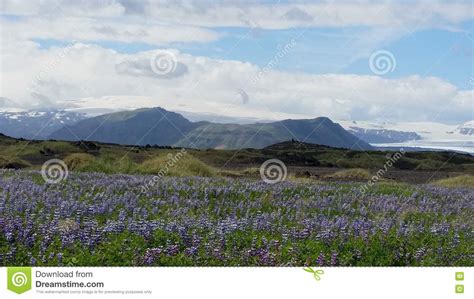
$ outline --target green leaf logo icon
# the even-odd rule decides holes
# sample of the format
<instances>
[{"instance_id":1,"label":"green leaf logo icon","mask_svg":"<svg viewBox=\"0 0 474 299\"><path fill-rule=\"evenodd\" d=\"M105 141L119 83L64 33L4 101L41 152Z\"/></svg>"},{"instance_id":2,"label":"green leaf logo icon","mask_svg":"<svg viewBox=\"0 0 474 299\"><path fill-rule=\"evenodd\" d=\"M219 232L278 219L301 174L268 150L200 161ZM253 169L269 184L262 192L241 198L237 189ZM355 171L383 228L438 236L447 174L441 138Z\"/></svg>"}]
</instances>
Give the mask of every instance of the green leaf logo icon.
<instances>
[{"instance_id":1,"label":"green leaf logo icon","mask_svg":"<svg viewBox=\"0 0 474 299\"><path fill-rule=\"evenodd\" d=\"M8 267L7 270L7 289L18 294L21 294L31 289L31 267Z\"/></svg>"}]
</instances>

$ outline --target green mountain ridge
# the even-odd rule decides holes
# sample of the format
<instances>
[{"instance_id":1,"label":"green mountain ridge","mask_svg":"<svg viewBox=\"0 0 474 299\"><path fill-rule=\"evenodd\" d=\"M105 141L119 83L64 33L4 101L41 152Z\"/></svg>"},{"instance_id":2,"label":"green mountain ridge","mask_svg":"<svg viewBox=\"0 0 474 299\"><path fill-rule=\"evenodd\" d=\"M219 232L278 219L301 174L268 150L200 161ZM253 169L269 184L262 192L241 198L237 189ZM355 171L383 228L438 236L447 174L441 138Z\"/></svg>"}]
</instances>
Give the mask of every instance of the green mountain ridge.
<instances>
[{"instance_id":1,"label":"green mountain ridge","mask_svg":"<svg viewBox=\"0 0 474 299\"><path fill-rule=\"evenodd\" d=\"M269 123L259 123L243 125L237 124L225 124L206 122L191 122L180 114L157 107L155 108L145 108L132 111L123 111L99 116L83 120L73 125L63 127L49 136L52 139L76 141L83 140L132 145L153 145L186 147L202 149L213 148L231 149L250 148L260 149L275 143L291 140L296 140L311 143L343 148L349 148L359 150L373 149L370 145L350 133L326 117L320 117L312 119L292 120L291 119Z\"/></svg>"}]
</instances>

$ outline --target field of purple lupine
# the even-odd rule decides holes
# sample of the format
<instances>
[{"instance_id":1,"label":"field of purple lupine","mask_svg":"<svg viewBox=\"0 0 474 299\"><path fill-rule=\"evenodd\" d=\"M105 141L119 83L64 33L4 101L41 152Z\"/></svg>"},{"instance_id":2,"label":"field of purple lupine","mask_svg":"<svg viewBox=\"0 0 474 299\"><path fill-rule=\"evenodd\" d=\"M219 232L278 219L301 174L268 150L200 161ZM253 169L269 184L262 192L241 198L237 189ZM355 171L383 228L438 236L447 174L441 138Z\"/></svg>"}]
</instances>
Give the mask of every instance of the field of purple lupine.
<instances>
[{"instance_id":1,"label":"field of purple lupine","mask_svg":"<svg viewBox=\"0 0 474 299\"><path fill-rule=\"evenodd\" d=\"M244 179L202 178L162 178L145 191L142 187L150 180L151 176L117 175L71 173L67 179L57 184L45 184L38 172L9 170L0 172L0 265L73 266L139 266L143 265L192 266L295 266L312 265L335 266L474 266L473 197L472 189L450 189L425 185L412 186L380 183L373 186L365 194L360 193L360 183L340 182L313 183L283 182L272 185L263 182Z\"/></svg>"}]
</instances>

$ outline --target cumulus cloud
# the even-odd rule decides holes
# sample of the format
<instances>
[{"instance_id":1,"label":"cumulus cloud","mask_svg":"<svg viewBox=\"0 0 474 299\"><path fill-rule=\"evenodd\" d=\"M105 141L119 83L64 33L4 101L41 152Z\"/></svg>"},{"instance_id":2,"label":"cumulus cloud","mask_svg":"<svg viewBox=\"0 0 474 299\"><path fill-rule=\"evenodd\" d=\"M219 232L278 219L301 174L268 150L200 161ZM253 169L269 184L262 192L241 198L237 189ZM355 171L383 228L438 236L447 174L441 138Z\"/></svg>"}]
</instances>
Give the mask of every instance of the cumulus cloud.
<instances>
[{"instance_id":1,"label":"cumulus cloud","mask_svg":"<svg viewBox=\"0 0 474 299\"><path fill-rule=\"evenodd\" d=\"M292 118L311 118L321 116L328 116L334 119L437 120L441 117L463 121L472 119L473 92L462 90L442 79L434 77L411 76L395 79L349 74L327 74L319 75L300 73L296 74L269 69L262 74L262 69L249 63L194 56L170 49L179 65L170 76L155 76L150 64L159 50L148 51L132 54L124 54L98 46L78 43L67 48L41 49L32 45L27 50L17 51L12 47L2 58L2 74L6 80L1 96L32 107L41 106L68 108L85 108L128 109L149 106L162 106L169 109L193 112L210 112L222 115L265 119ZM105 97L113 100L103 101ZM113 98L121 100L114 103ZM40 71L44 74L38 78Z\"/></svg>"}]
</instances>

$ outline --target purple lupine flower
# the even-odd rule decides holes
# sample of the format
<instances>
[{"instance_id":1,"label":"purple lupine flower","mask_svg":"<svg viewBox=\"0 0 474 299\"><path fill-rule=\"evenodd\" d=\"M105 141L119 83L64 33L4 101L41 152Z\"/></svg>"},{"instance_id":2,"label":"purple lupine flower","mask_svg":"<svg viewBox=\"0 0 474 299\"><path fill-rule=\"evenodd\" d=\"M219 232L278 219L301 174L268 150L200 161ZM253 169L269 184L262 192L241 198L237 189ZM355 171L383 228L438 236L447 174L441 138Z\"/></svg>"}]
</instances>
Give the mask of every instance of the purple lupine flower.
<instances>
[{"instance_id":1,"label":"purple lupine flower","mask_svg":"<svg viewBox=\"0 0 474 299\"><path fill-rule=\"evenodd\" d=\"M330 264L332 266L336 266L337 264L338 253L337 252L333 252L331 255L331 259Z\"/></svg>"},{"instance_id":2,"label":"purple lupine flower","mask_svg":"<svg viewBox=\"0 0 474 299\"><path fill-rule=\"evenodd\" d=\"M420 247L422 248L417 249L415 253L414 252L414 257L417 262L421 262L425 256L427 252L426 248L424 247Z\"/></svg>"},{"instance_id":3,"label":"purple lupine flower","mask_svg":"<svg viewBox=\"0 0 474 299\"><path fill-rule=\"evenodd\" d=\"M7 248L0 261L1 265L30 264L33 258L43 265L63 264L67 253L88 251L95 252L124 236L123 245L128 252L137 238L147 249L143 255L136 253L134 261L135 265L155 264L159 261L175 261L181 250L198 265L205 265L209 260L220 265L230 262L241 265L297 265L305 260L309 265L316 256L319 265L345 265L346 251L332 251L327 257L321 252L316 252L305 242L314 242L326 248L354 248L361 241L370 246L373 241L386 247L386 256L393 258L393 263L400 264L416 261L424 262L429 252L436 265L457 265L464 262L469 255L460 243L472 237L472 223L466 220L472 207L472 192L454 188L448 189L430 186L413 186L413 194L379 194L373 191L362 194L347 183L321 184L297 184L288 181L272 186L246 179L200 178L162 178L143 193L141 187L152 177L139 175L112 175L85 173L72 173L65 184L55 185L37 184L29 171L8 171L7 180L0 174L0 236ZM362 251L354 250L352 262L362 263ZM434 217L410 217L414 214L423 213ZM25 249L31 251L31 255L16 254ZM416 240L434 240L420 244ZM347 193L340 191L344 189L355 190ZM270 193L271 205L267 203ZM393 242L399 247L391 248Z\"/></svg>"},{"instance_id":4,"label":"purple lupine flower","mask_svg":"<svg viewBox=\"0 0 474 299\"><path fill-rule=\"evenodd\" d=\"M63 253L59 253L55 256L57 256L58 265L61 266L62 266L63 258Z\"/></svg>"},{"instance_id":5,"label":"purple lupine flower","mask_svg":"<svg viewBox=\"0 0 474 299\"><path fill-rule=\"evenodd\" d=\"M319 266L324 266L325 264L325 256L323 252L321 252L317 258L316 260L316 264Z\"/></svg>"}]
</instances>

